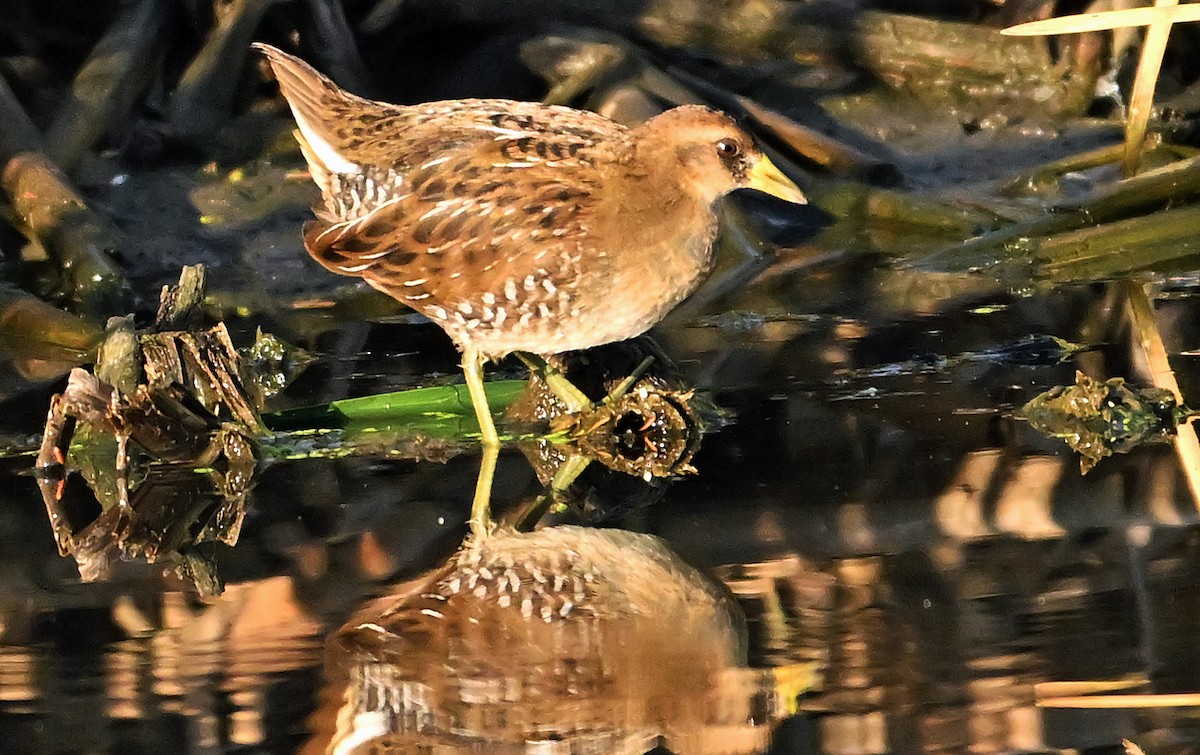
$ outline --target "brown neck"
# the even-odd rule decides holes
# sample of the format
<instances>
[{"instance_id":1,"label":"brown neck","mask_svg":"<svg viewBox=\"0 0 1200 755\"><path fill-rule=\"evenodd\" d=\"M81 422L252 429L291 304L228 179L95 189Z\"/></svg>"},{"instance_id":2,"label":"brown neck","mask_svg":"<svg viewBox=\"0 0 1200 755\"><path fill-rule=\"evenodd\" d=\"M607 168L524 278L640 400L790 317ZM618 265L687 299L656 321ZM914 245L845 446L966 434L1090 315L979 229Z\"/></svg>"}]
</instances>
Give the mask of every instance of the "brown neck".
<instances>
[{"instance_id":1,"label":"brown neck","mask_svg":"<svg viewBox=\"0 0 1200 755\"><path fill-rule=\"evenodd\" d=\"M617 224L625 233L619 234L645 250L655 249L669 253L705 254L716 230L716 203L697 195L695 187L666 154L656 154L645 145L605 177L604 188L617 200L606 204L608 211L602 222Z\"/></svg>"}]
</instances>

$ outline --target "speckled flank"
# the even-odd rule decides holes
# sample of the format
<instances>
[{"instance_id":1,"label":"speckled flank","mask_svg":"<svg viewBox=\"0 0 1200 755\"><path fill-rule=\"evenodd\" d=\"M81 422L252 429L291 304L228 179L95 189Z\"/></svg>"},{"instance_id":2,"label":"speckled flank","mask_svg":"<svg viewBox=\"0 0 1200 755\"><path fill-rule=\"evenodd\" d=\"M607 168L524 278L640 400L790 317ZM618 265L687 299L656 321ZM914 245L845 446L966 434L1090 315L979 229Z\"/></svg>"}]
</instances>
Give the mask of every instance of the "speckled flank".
<instances>
[{"instance_id":1,"label":"speckled flank","mask_svg":"<svg viewBox=\"0 0 1200 755\"><path fill-rule=\"evenodd\" d=\"M357 276L437 321L460 346L496 356L517 350L545 353L580 348L631 337L647 329L696 286L709 264L709 249L715 230L714 200L744 181L750 148L737 162L720 163L713 144L731 135L749 147L751 141L727 117L702 108L680 108L661 117L660 129L630 130L595 113L507 100L459 100L404 107L365 100L345 93L300 60L264 47L300 127L298 134L324 202L305 231L305 245L314 259L333 272Z\"/></svg>"}]
</instances>

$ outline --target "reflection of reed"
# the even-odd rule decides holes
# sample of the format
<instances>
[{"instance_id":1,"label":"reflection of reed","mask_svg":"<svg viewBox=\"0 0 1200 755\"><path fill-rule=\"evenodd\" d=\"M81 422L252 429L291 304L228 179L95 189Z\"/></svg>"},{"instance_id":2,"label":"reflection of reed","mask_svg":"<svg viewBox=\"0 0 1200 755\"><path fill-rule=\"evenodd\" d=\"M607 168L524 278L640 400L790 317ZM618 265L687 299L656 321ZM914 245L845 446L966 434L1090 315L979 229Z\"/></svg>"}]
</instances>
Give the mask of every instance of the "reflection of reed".
<instances>
[{"instance_id":1,"label":"reflection of reed","mask_svg":"<svg viewBox=\"0 0 1200 755\"><path fill-rule=\"evenodd\" d=\"M746 669L745 623L730 594L682 562L658 538L616 530L557 527L526 534L507 531L469 543L446 565L412 588L362 611L337 638L337 665L350 677L333 750L356 753L367 744L390 751L423 752L437 744L449 752L515 753L536 752L643 753L662 735L673 751L688 753L753 753L765 748L775 707L772 675Z\"/></svg>"},{"instance_id":2,"label":"reflection of reed","mask_svg":"<svg viewBox=\"0 0 1200 755\"><path fill-rule=\"evenodd\" d=\"M821 751L843 755L880 755L884 753L996 753L1057 751L1053 741L1115 743L1133 730L1128 720L1116 716L1098 729L1094 718L1056 714L1054 723L1038 705L1035 684L1050 674L1074 673L1085 679L1139 667L1130 651L1128 593L1121 580L1122 552L1103 539L1081 543L997 539L964 546L948 544L927 552L838 559L827 570L836 579L829 666L823 691L806 698L803 707L816 720Z\"/></svg>"},{"instance_id":3,"label":"reflection of reed","mask_svg":"<svg viewBox=\"0 0 1200 755\"><path fill-rule=\"evenodd\" d=\"M79 606L43 613L27 625L41 640L33 651L0 644L0 728L10 733L27 721L31 738L18 749L23 752L130 752L151 744L161 752L216 751L237 747L264 747L270 751L290 750L296 718L280 720L280 698L295 698L294 691L280 696L280 687L295 677L312 673L319 659L321 626L297 602L289 579L280 577L232 586L220 600L205 606L193 604L181 593L163 593L154 603L121 595L112 598L112 606ZM11 752L7 740L0 739L0 751ZM286 702L285 710L296 707L296 702Z\"/></svg>"},{"instance_id":4,"label":"reflection of reed","mask_svg":"<svg viewBox=\"0 0 1200 755\"><path fill-rule=\"evenodd\" d=\"M727 565L717 570L717 575L734 594L747 617L750 631L751 660L755 666L778 667L802 664L820 669L828 665L833 602L834 578L797 555L793 554L786 557L761 562Z\"/></svg>"}]
</instances>

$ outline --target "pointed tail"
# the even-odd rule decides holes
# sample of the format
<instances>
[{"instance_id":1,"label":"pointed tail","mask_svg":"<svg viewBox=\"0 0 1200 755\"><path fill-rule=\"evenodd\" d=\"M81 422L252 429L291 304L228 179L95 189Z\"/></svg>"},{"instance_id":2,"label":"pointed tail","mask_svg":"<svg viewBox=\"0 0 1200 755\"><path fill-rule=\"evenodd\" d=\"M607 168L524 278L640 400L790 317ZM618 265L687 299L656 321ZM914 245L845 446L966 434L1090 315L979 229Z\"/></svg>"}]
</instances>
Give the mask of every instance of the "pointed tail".
<instances>
[{"instance_id":1,"label":"pointed tail","mask_svg":"<svg viewBox=\"0 0 1200 755\"><path fill-rule=\"evenodd\" d=\"M328 173L358 173L359 167L351 155L346 119L350 110L359 109L370 102L342 90L328 78L300 59L265 43L255 43L251 46L265 54L274 72L282 93L290 107L299 129L297 136L316 183L326 192L329 188Z\"/></svg>"}]
</instances>

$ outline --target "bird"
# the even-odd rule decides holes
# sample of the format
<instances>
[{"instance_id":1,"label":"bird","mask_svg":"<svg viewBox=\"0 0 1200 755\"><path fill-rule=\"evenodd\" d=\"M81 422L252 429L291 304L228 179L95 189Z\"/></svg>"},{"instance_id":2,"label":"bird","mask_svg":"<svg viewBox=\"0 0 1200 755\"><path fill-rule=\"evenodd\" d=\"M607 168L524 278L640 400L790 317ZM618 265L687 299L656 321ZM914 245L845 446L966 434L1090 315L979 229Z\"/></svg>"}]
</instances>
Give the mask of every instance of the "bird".
<instances>
[{"instance_id":1,"label":"bird","mask_svg":"<svg viewBox=\"0 0 1200 755\"><path fill-rule=\"evenodd\" d=\"M398 106L348 93L302 60L263 42L253 46L265 55L298 127L295 136L322 197L304 231L304 245L313 259L331 272L360 278L440 325L463 354L462 367L486 453L472 508L471 525L476 534L488 528L491 475L500 443L484 392L483 365L514 352L550 355L625 340L643 334L697 288L711 268L718 225L717 201L735 189L752 188L790 202L805 204L806 198L730 116L703 106L679 105L631 129L594 112L540 103L497 99L460 99Z\"/></svg>"}]
</instances>

